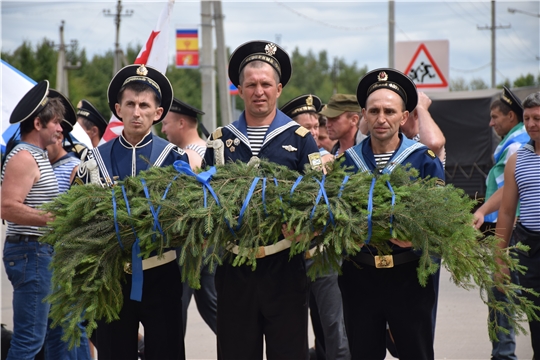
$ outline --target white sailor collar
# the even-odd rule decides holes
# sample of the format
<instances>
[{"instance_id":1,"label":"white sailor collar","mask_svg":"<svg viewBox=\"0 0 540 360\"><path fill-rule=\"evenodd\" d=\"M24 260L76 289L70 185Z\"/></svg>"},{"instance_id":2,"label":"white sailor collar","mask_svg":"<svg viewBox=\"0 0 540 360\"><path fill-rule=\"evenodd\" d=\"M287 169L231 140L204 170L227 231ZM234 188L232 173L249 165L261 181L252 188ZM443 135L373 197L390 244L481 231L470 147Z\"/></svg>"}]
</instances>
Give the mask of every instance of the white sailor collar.
<instances>
[{"instance_id":1,"label":"white sailor collar","mask_svg":"<svg viewBox=\"0 0 540 360\"><path fill-rule=\"evenodd\" d=\"M119 141L122 146L128 149L133 149L142 148L148 145L152 142L153 138L153 134L152 134L151 130L150 130L141 141L140 140L137 144L133 145L127 141L127 140L123 135L123 131L122 134L118 137Z\"/></svg>"}]
</instances>

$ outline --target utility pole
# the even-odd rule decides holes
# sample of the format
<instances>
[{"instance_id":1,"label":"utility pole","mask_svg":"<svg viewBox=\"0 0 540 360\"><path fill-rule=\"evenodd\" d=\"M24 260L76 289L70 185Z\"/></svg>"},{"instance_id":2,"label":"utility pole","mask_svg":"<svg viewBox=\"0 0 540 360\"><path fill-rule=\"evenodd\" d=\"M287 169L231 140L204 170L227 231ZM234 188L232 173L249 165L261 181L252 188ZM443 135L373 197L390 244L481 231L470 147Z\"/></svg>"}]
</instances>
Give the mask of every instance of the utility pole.
<instances>
[{"instance_id":1,"label":"utility pole","mask_svg":"<svg viewBox=\"0 0 540 360\"><path fill-rule=\"evenodd\" d=\"M229 125L232 121L231 103L229 91L229 81L227 71L227 62L223 21L224 17L222 11L221 0L213 1L213 7L216 32L216 39L217 45L216 49L217 61L218 83L219 90L221 119L222 126Z\"/></svg>"},{"instance_id":2,"label":"utility pole","mask_svg":"<svg viewBox=\"0 0 540 360\"><path fill-rule=\"evenodd\" d=\"M102 13L106 16L115 17L116 32L115 45L115 51L113 67L113 77L122 67L122 65L127 65L121 48L119 42L119 35L121 19L122 16L132 16L134 10L126 10L126 12L122 14L122 7L121 0L118 0L117 5L116 14L111 14L110 9L104 9Z\"/></svg>"},{"instance_id":3,"label":"utility pole","mask_svg":"<svg viewBox=\"0 0 540 360\"><path fill-rule=\"evenodd\" d=\"M205 127L211 132L216 128L216 111L215 100L216 96L215 87L215 75L213 51L213 44L212 37L213 33L212 28L212 2L203 0L201 3L201 27L202 37L201 60L202 96L202 111L206 114L202 116L202 121Z\"/></svg>"},{"instance_id":4,"label":"utility pole","mask_svg":"<svg viewBox=\"0 0 540 360\"><path fill-rule=\"evenodd\" d=\"M66 62L66 46L64 42L64 26L65 22L62 19L60 27L60 42L58 54L57 67L56 85L56 89L67 97L69 98L68 75L67 69L68 70L80 69L81 65L79 60L76 65L72 65L70 62ZM71 40L71 44L67 46L75 47L77 44L77 40Z\"/></svg>"},{"instance_id":5,"label":"utility pole","mask_svg":"<svg viewBox=\"0 0 540 360\"><path fill-rule=\"evenodd\" d=\"M494 88L496 87L496 33L495 29L503 29L510 28L510 25L505 25L495 26L495 0L491 0L491 26L477 26L477 30L491 30L491 87Z\"/></svg>"},{"instance_id":6,"label":"utility pole","mask_svg":"<svg viewBox=\"0 0 540 360\"><path fill-rule=\"evenodd\" d=\"M394 62L395 60L394 50L395 50L395 0L389 0L389 12L388 16L389 34L389 45L388 43L389 48L388 55L389 53L388 64L389 68L394 68L395 66Z\"/></svg>"}]
</instances>

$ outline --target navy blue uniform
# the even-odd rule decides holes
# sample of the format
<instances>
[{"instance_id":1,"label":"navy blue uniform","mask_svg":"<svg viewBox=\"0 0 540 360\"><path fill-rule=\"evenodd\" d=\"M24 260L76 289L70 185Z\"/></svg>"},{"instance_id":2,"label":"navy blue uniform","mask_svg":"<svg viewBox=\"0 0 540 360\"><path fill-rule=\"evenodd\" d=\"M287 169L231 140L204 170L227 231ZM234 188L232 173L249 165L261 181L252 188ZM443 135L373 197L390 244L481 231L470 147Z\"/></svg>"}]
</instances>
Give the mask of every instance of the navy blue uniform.
<instances>
[{"instance_id":1,"label":"navy blue uniform","mask_svg":"<svg viewBox=\"0 0 540 360\"><path fill-rule=\"evenodd\" d=\"M345 261L342 267L343 275L338 279L343 298L345 322L352 359L384 359L386 355L386 324L390 325L400 359L433 359L432 309L435 303L435 289L430 276L427 286L423 287L418 282L416 269L419 263L419 257L409 248L402 248L389 242L396 265L391 268L375 268L373 255L377 255L377 250L369 245L363 246L359 254L350 257L350 261ZM400 145L383 169L377 169L370 137L345 152L344 166L353 166L356 171L365 171L385 173L391 172L399 164L410 164L419 171L419 177L424 178L430 176L444 180L444 172L441 162L427 147L400 134Z\"/></svg>"},{"instance_id":2,"label":"navy blue uniform","mask_svg":"<svg viewBox=\"0 0 540 360\"><path fill-rule=\"evenodd\" d=\"M138 301L130 299L132 292L132 274L126 273L126 281L122 283L122 289L124 304L119 314L120 320L109 323L99 320L97 332L97 346L100 359L138 359L138 337L139 321L143 324L145 331L145 358L158 360L165 359L185 359L182 313L182 286L180 270L175 260L143 271L142 298ZM159 137L149 133L134 147L121 136L90 151L86 160L80 168L75 182L80 184L92 182L107 186L113 185L116 180L135 175L151 166L170 166L177 160L188 161L188 157L181 149ZM96 178L95 170L91 171L93 159L96 163L100 178Z\"/></svg>"},{"instance_id":3,"label":"navy blue uniform","mask_svg":"<svg viewBox=\"0 0 540 360\"><path fill-rule=\"evenodd\" d=\"M304 254L300 254L290 259L288 249L259 259L255 271L249 266L234 267L226 263L216 269L216 287L218 294L217 330L219 359L262 359L263 351L263 335L266 341L267 359L307 359L307 345L308 302L309 287L306 272ZM294 170L303 171L306 164L320 167L320 156L315 141L308 131L278 110L267 132L258 157L286 166ZM247 124L243 113L237 121L214 132L208 141L223 140L224 162L240 160L247 163L253 156L247 134ZM205 164L214 165L216 148L208 147L205 156Z\"/></svg>"}]
</instances>

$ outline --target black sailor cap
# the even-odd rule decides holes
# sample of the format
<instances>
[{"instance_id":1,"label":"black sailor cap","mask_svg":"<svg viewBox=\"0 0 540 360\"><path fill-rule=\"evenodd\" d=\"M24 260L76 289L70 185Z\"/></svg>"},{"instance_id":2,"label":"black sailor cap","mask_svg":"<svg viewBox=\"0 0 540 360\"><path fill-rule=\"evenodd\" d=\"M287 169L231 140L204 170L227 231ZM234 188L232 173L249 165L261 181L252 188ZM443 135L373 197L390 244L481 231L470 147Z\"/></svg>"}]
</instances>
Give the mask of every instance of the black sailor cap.
<instances>
[{"instance_id":1,"label":"black sailor cap","mask_svg":"<svg viewBox=\"0 0 540 360\"><path fill-rule=\"evenodd\" d=\"M357 88L357 100L361 108L365 108L366 102L369 95L373 92L380 89L387 89L396 92L404 101L406 109L411 112L415 109L418 101L418 96L416 87L413 81L408 76L397 70L389 68L381 68L370 71L361 79Z\"/></svg>"},{"instance_id":2,"label":"black sailor cap","mask_svg":"<svg viewBox=\"0 0 540 360\"><path fill-rule=\"evenodd\" d=\"M77 112L77 116L86 118L96 126L97 126L101 133L104 133L108 124L108 122L105 118L88 100L82 99L78 108Z\"/></svg>"},{"instance_id":3,"label":"black sailor cap","mask_svg":"<svg viewBox=\"0 0 540 360\"><path fill-rule=\"evenodd\" d=\"M297 97L291 100L281 107L281 111L291 118L295 118L294 117L304 113L311 113L309 112L318 113L321 109L322 105L322 101L316 95L306 94Z\"/></svg>"},{"instance_id":4,"label":"black sailor cap","mask_svg":"<svg viewBox=\"0 0 540 360\"><path fill-rule=\"evenodd\" d=\"M184 102L183 102L176 98L173 98L173 102L169 111L179 114L187 115L196 119L198 115L202 115L206 114L202 111Z\"/></svg>"},{"instance_id":5,"label":"black sailor cap","mask_svg":"<svg viewBox=\"0 0 540 360\"><path fill-rule=\"evenodd\" d=\"M522 122L523 120L523 108L521 102L517 96L505 86L503 86L503 90L500 99L503 103L507 104L511 109L511 110L515 112L518 118L518 121Z\"/></svg>"},{"instance_id":6,"label":"black sailor cap","mask_svg":"<svg viewBox=\"0 0 540 360\"><path fill-rule=\"evenodd\" d=\"M43 80L30 89L19 101L11 113L9 121L12 124L20 123L28 119L33 119L41 112L48 102L49 86L48 80Z\"/></svg>"},{"instance_id":7,"label":"black sailor cap","mask_svg":"<svg viewBox=\"0 0 540 360\"><path fill-rule=\"evenodd\" d=\"M49 98L59 98L65 108L64 117L62 120L61 124L65 137L72 131L74 126L77 121L77 116L75 110L73 106L67 97L58 91L54 89L49 89Z\"/></svg>"},{"instance_id":8,"label":"black sailor cap","mask_svg":"<svg viewBox=\"0 0 540 360\"><path fill-rule=\"evenodd\" d=\"M228 69L229 78L233 84L237 87L239 86L239 75L243 68L250 62L258 60L268 63L276 70L279 76L283 88L286 85L290 79L292 72L292 65L289 55L279 46L274 43L267 41L258 40L244 43L235 50L231 56Z\"/></svg>"},{"instance_id":9,"label":"black sailor cap","mask_svg":"<svg viewBox=\"0 0 540 360\"><path fill-rule=\"evenodd\" d=\"M162 116L152 124L156 124L163 120L171 107L173 96L173 88L168 78L159 71L149 66L133 64L123 68L116 73L110 83L107 91L109 108L118 119L122 120L116 112L115 104L118 102L117 99L118 94L122 88L128 83L133 81L143 83L145 84L155 92L160 100L160 105L163 109Z\"/></svg>"}]
</instances>

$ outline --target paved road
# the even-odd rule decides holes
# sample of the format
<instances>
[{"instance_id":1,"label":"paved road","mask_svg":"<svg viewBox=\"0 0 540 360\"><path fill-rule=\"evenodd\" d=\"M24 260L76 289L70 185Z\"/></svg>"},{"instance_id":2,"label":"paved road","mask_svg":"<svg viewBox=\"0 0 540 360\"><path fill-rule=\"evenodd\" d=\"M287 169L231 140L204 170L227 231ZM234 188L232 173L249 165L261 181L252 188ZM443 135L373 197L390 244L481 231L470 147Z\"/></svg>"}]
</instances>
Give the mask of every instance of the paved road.
<instances>
[{"instance_id":1,"label":"paved road","mask_svg":"<svg viewBox=\"0 0 540 360\"><path fill-rule=\"evenodd\" d=\"M451 282L448 272L443 270L441 277L440 293L435 346L435 354L437 359L480 359L484 360L490 358L491 345L488 339L486 327L487 307L480 301L477 290L467 291L457 287ZM216 359L216 352L215 337L199 315L193 300L189 306L188 321L188 327L185 340L186 344L186 354L188 359ZM6 277L3 265L0 272L1 290L1 322L7 324L8 328L12 330L12 287ZM517 341L517 354L519 359L532 359L532 350L529 337L521 335ZM310 344L313 344L313 335L310 330ZM389 355L387 359L393 359Z\"/></svg>"}]
</instances>

